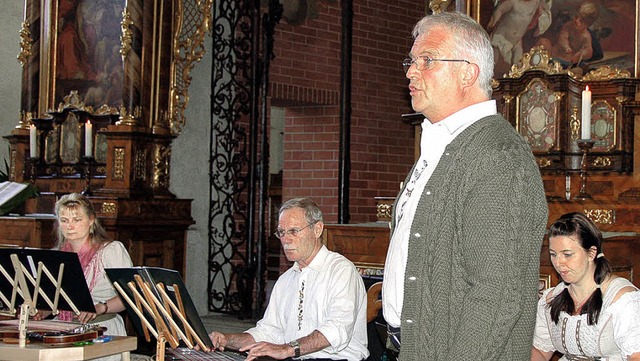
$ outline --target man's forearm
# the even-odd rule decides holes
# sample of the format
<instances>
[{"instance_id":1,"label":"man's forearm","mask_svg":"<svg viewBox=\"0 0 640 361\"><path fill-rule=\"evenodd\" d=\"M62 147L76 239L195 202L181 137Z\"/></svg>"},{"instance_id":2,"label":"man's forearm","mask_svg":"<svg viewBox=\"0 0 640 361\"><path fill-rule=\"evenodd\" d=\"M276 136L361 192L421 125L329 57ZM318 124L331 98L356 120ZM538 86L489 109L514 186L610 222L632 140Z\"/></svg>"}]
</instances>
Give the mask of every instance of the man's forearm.
<instances>
[{"instance_id":1,"label":"man's forearm","mask_svg":"<svg viewBox=\"0 0 640 361\"><path fill-rule=\"evenodd\" d=\"M227 341L226 348L234 350L238 350L243 347L249 345L255 343L255 341L252 335L248 333L234 333L230 334L225 334Z\"/></svg>"},{"instance_id":2,"label":"man's forearm","mask_svg":"<svg viewBox=\"0 0 640 361\"><path fill-rule=\"evenodd\" d=\"M303 355L319 351L330 346L329 342L322 333L315 329L312 333L302 338L298 339L300 347L300 351L301 355Z\"/></svg>"}]
</instances>

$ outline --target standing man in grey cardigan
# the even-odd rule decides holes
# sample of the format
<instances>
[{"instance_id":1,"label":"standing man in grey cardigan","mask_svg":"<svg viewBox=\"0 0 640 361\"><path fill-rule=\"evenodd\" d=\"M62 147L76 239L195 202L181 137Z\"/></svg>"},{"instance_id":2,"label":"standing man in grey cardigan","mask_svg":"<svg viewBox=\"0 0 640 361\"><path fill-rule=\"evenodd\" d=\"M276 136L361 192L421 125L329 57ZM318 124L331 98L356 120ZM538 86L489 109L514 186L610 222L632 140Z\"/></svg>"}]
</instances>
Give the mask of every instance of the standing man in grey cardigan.
<instances>
[{"instance_id":1,"label":"standing man in grey cardigan","mask_svg":"<svg viewBox=\"0 0 640 361\"><path fill-rule=\"evenodd\" d=\"M461 13L443 13L425 16L413 29L414 44L403 64L408 80L413 109L425 116L422 126L421 155L408 176L394 206L391 240L385 265L383 288L383 314L389 326L389 341L399 349L401 360L459 361L464 360L529 360L535 321L540 250L547 220L547 205L539 171L529 147L504 118L497 114L496 102L492 100L493 51L487 34L477 22Z\"/></svg>"}]
</instances>

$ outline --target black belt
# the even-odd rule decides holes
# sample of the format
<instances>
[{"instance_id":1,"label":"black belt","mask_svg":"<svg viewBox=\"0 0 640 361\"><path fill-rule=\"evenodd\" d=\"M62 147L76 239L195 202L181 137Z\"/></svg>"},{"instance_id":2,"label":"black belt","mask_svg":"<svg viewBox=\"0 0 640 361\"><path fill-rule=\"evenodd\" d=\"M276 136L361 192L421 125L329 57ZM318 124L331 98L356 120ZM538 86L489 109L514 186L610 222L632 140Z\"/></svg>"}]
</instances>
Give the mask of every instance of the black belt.
<instances>
[{"instance_id":1,"label":"black belt","mask_svg":"<svg viewBox=\"0 0 640 361\"><path fill-rule=\"evenodd\" d=\"M391 343L398 351L400 350L401 342L401 331L400 327L393 327L387 324L387 330L388 338Z\"/></svg>"}]
</instances>

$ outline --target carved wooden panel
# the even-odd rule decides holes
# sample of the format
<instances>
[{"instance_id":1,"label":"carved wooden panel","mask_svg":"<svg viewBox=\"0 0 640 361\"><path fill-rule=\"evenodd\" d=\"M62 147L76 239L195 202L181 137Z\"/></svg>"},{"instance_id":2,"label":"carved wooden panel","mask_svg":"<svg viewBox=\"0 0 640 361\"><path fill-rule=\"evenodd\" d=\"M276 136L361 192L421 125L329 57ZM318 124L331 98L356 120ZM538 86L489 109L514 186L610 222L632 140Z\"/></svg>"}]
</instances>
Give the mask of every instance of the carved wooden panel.
<instances>
[{"instance_id":1,"label":"carved wooden panel","mask_svg":"<svg viewBox=\"0 0 640 361\"><path fill-rule=\"evenodd\" d=\"M390 237L388 223L386 222L380 222L378 223L371 223L364 225L325 225L323 240L328 248L344 255L352 261L357 267L362 268L364 273L368 272L366 269L372 270L383 269Z\"/></svg>"},{"instance_id":2,"label":"carved wooden panel","mask_svg":"<svg viewBox=\"0 0 640 361\"><path fill-rule=\"evenodd\" d=\"M14 217L6 216L0 218L0 229L3 229L0 233L0 244L4 246L32 247L37 248L51 248L54 246L53 227L55 220L53 217L44 216L38 217Z\"/></svg>"}]
</instances>

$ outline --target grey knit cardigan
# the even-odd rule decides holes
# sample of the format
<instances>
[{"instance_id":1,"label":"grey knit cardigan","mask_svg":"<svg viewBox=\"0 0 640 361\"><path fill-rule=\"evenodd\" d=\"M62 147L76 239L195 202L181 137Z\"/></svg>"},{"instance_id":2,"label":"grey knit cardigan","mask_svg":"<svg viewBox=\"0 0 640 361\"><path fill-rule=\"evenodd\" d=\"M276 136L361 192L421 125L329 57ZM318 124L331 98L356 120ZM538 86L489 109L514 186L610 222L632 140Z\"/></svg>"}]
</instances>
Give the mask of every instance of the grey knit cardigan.
<instances>
[{"instance_id":1,"label":"grey knit cardigan","mask_svg":"<svg viewBox=\"0 0 640 361\"><path fill-rule=\"evenodd\" d=\"M548 210L540 173L530 149L524 140L502 116L494 115L479 120L460 134L449 144L423 192L410 231L407 264L404 283L404 304L401 317L402 342L400 361L484 360L529 361L535 322L541 244L547 224Z\"/></svg>"}]
</instances>

